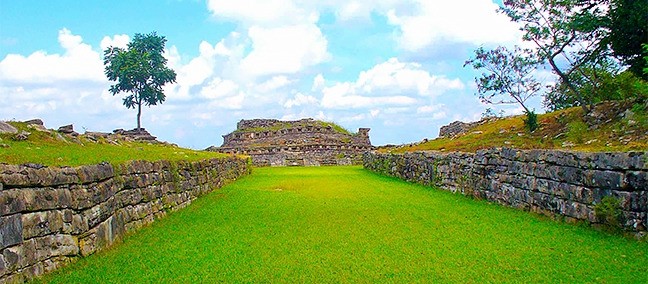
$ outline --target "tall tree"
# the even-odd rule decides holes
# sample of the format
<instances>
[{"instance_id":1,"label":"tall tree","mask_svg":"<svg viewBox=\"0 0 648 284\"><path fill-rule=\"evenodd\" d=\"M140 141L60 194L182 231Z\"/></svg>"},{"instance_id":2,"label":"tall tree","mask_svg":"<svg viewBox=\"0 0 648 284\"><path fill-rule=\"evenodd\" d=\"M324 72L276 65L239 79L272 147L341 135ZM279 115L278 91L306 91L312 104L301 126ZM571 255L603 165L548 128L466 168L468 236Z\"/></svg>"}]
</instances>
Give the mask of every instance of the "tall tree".
<instances>
[{"instance_id":1,"label":"tall tree","mask_svg":"<svg viewBox=\"0 0 648 284\"><path fill-rule=\"evenodd\" d=\"M135 35L132 41L128 44L127 49L116 47L108 47L104 52L104 57L105 73L110 81L116 81L116 83L110 86L110 92L114 95L123 92L128 94L123 100L123 104L128 108L133 108L137 107L137 129L141 130L141 109L142 105L149 106L164 102L166 97L162 89L166 83L174 83L176 79L176 72L166 66L167 60L163 55L165 45L166 41L165 37L157 35L155 31L145 35L139 33Z\"/></svg>"},{"instance_id":2,"label":"tall tree","mask_svg":"<svg viewBox=\"0 0 648 284\"><path fill-rule=\"evenodd\" d=\"M503 0L504 6L499 10L511 18L511 20L522 24L521 30L524 32L523 39L535 45L534 53L541 62L546 62L560 79L562 84L569 89L586 112L591 108L587 95L572 82L573 74L577 72L588 80L596 80L583 71L582 66L599 64L600 60L606 57L607 45L600 43L606 38L608 31L605 27L607 0Z\"/></svg>"},{"instance_id":3,"label":"tall tree","mask_svg":"<svg viewBox=\"0 0 648 284\"><path fill-rule=\"evenodd\" d=\"M612 48L614 55L621 60L624 64L628 65L630 70L637 76L642 78L648 81L648 74L643 74L643 68L648 67L648 65L642 56L648 56L648 53L643 54L642 44L648 44L648 0L612 0L611 6L609 11L610 29L609 42Z\"/></svg>"},{"instance_id":4,"label":"tall tree","mask_svg":"<svg viewBox=\"0 0 648 284\"><path fill-rule=\"evenodd\" d=\"M484 70L480 77L474 79L477 85L478 95L481 101L488 104L519 104L525 111L527 118L525 122L531 132L536 128L534 112L527 107L525 103L531 97L535 96L542 87L532 74L538 61L531 55L529 51L516 47L512 50L500 46L492 50L487 50L482 47L475 50L475 56L465 62L464 66L469 65L478 70Z\"/></svg>"}]
</instances>

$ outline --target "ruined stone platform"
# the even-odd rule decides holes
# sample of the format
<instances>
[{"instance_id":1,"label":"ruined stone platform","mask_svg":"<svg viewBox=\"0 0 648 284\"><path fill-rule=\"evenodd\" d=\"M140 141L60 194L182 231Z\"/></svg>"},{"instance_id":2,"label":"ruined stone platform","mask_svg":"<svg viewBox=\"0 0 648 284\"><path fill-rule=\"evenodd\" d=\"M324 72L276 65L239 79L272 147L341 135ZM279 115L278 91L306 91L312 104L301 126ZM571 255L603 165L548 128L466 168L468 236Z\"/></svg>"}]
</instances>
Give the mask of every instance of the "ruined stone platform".
<instances>
[{"instance_id":1,"label":"ruined stone platform","mask_svg":"<svg viewBox=\"0 0 648 284\"><path fill-rule=\"evenodd\" d=\"M293 121L282 121L274 119L254 119L252 120L241 120L237 125L237 129L233 132L223 136L224 140L223 145L219 147L210 147L206 150L232 154L242 154L251 156L253 164L257 166L308 166L361 164L363 153L373 149L369 137L370 128L360 128L357 133L349 133L333 124L312 119L305 119Z\"/></svg>"}]
</instances>

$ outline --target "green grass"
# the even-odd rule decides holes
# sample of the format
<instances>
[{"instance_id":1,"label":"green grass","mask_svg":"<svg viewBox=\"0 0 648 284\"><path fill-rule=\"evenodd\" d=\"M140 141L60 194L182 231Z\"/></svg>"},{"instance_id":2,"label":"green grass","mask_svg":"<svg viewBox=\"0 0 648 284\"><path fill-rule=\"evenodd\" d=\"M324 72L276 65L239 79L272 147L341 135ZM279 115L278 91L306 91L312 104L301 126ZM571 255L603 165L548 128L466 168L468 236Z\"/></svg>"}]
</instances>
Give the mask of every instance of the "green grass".
<instances>
[{"instance_id":1,"label":"green grass","mask_svg":"<svg viewBox=\"0 0 648 284\"><path fill-rule=\"evenodd\" d=\"M648 139L644 139L648 131L648 111L641 104L635 107L628 102L617 103L608 102L596 105L596 112L604 117L600 122L589 124L585 122L586 118L581 107L576 107L549 113L538 115L539 128L532 132L526 131L523 120L524 115L506 117L481 124L476 126L465 134L454 138L438 138L422 143L397 147L391 147L380 149L380 151L399 153L430 150L441 151L455 151L474 152L478 150L496 147L505 147L521 149L559 149L589 152L624 151L648 151ZM623 111L632 107L633 113L632 118L622 118Z\"/></svg>"},{"instance_id":2,"label":"green grass","mask_svg":"<svg viewBox=\"0 0 648 284\"><path fill-rule=\"evenodd\" d=\"M238 129L234 131L235 133L240 132L252 132L256 133L268 131L277 131L282 129L302 127L311 126L327 127L331 127L334 131L342 134L353 135L354 133L336 123L316 120L308 122L292 121L291 122L285 121L280 121L276 123L269 127L260 127L246 128L242 130Z\"/></svg>"},{"instance_id":3,"label":"green grass","mask_svg":"<svg viewBox=\"0 0 648 284\"><path fill-rule=\"evenodd\" d=\"M66 136L60 136L55 132L48 133L26 128L28 127L23 123L9 122L20 130L32 133L26 141L13 141L13 134L0 134L0 144L4 144L9 147L0 147L0 162L11 164L36 163L51 166L75 166L100 163L105 161L114 164L119 164L131 160L145 160L152 161L163 160L176 161L180 160L191 161L213 158L225 157L225 154L187 149L167 144L153 144L146 142L134 142L118 141L119 145L112 144L102 138L96 142L82 137L75 140Z\"/></svg>"},{"instance_id":4,"label":"green grass","mask_svg":"<svg viewBox=\"0 0 648 284\"><path fill-rule=\"evenodd\" d=\"M284 282L376 282L380 283L441 282L477 283L488 282L567 282L648 283L648 244L597 231L584 226L570 225L532 214L377 175L357 167L322 167L318 168L256 168L253 174L195 201L192 205L126 237L123 243L77 262L38 281L56 283L145 283Z\"/></svg>"}]
</instances>

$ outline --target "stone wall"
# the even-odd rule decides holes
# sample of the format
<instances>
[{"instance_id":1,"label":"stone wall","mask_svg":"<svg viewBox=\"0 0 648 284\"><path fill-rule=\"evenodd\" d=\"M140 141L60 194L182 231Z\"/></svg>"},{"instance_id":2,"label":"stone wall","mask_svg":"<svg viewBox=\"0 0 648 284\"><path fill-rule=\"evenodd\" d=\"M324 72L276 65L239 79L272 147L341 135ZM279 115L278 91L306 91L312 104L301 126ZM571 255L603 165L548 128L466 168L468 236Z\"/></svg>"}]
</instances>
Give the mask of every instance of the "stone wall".
<instances>
[{"instance_id":1,"label":"stone wall","mask_svg":"<svg viewBox=\"0 0 648 284\"><path fill-rule=\"evenodd\" d=\"M0 164L0 283L23 282L41 274L51 271L76 258L89 255L112 244L126 233L154 221L169 212L186 206L199 196L222 186L250 172L247 160L231 157L224 159L214 159L195 162L176 162L160 161L156 162L134 161L118 166L113 166L107 163L77 167L56 168L30 164L20 166Z\"/></svg>"},{"instance_id":2,"label":"stone wall","mask_svg":"<svg viewBox=\"0 0 648 284\"><path fill-rule=\"evenodd\" d=\"M645 234L648 223L648 152L610 153L589 153L548 150L523 150L494 148L473 153L450 153L428 152L397 154L366 153L363 158L364 167L375 172L426 185L436 186L447 190L481 198L501 204L552 216L563 216L568 220L581 220L593 223L598 223L594 208L605 196L611 196L620 201L622 216L621 226L641 235Z\"/></svg>"}]
</instances>

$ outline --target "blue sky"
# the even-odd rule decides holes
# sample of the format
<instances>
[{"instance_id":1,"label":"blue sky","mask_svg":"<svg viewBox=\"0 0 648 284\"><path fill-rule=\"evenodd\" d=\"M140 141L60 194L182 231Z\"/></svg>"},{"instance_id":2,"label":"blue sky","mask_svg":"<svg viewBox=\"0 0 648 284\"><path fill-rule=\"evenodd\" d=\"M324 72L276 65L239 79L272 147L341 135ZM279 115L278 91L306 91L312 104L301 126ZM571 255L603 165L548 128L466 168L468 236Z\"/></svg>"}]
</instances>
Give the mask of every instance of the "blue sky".
<instances>
[{"instance_id":1,"label":"blue sky","mask_svg":"<svg viewBox=\"0 0 648 284\"><path fill-rule=\"evenodd\" d=\"M223 143L221 136L233 130L240 119L262 118L295 119L309 117L336 122L353 131L360 127L370 127L372 142L376 145L408 143L436 137L441 126L456 120L471 121L478 119L487 106L480 103L475 94L474 77L479 73L462 65L477 46L515 45L521 40L518 28L503 15L496 13L498 2L487 0L436 1L432 0L334 0L324 1L294 0L230 0L194 1L190 0L94 1L25 1L0 1L0 120L24 120L41 117L50 129L72 122L78 132L134 128L136 111L123 107L120 97L108 94L109 83L103 74L102 50L109 46L124 46L135 33L157 32L167 38L166 55L170 65L178 74L177 83L166 87L167 101L161 105L143 109L142 125L159 139L198 149ZM520 113L519 106L498 106L509 114ZM530 106L542 110L538 98Z\"/></svg>"}]
</instances>

